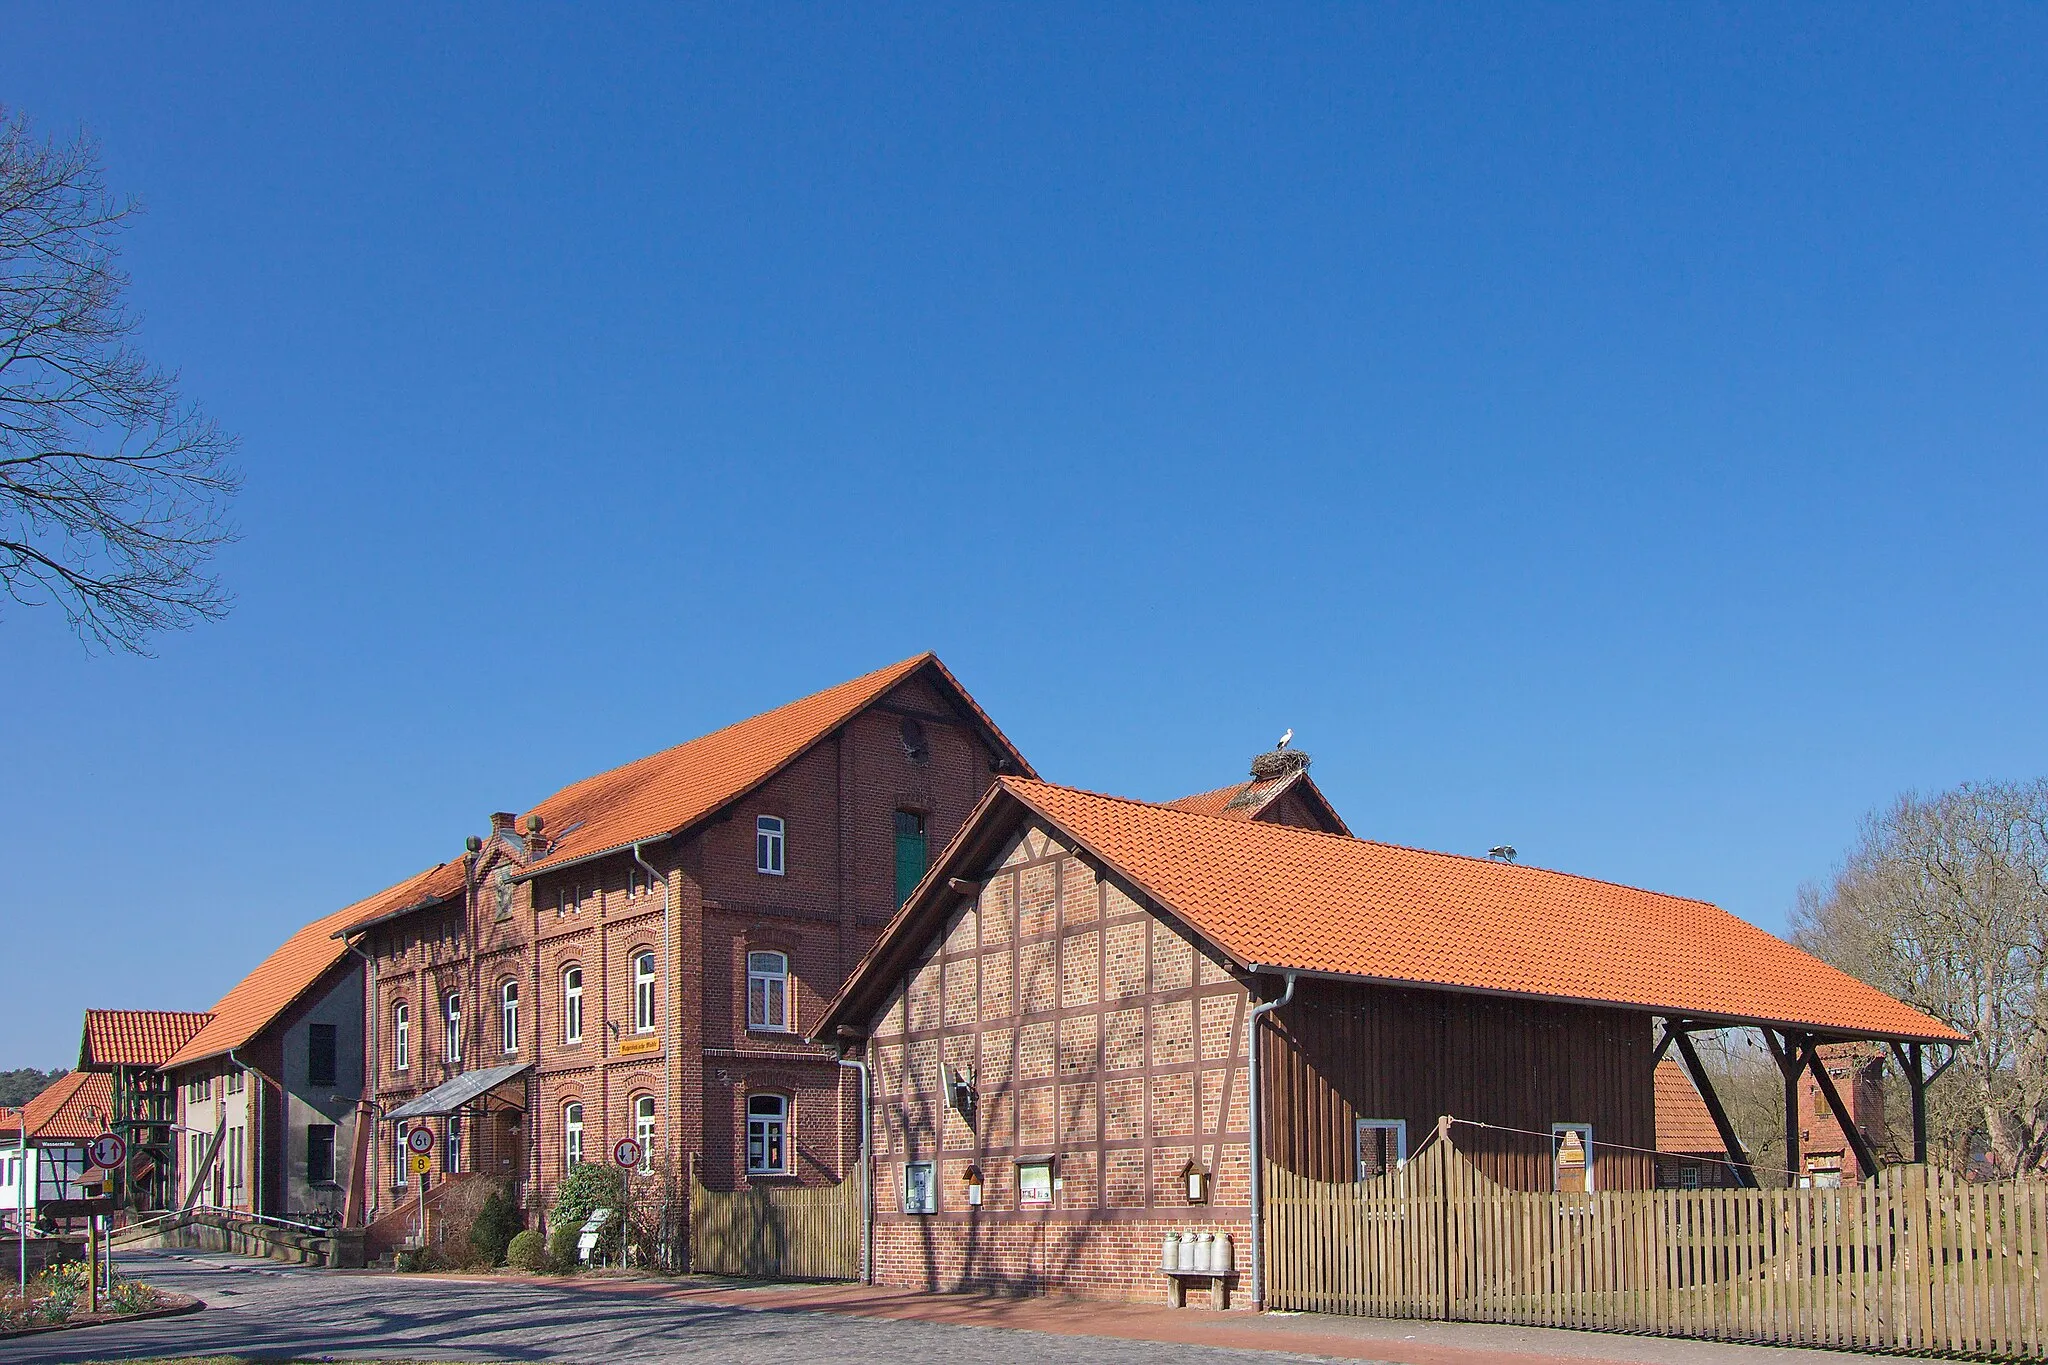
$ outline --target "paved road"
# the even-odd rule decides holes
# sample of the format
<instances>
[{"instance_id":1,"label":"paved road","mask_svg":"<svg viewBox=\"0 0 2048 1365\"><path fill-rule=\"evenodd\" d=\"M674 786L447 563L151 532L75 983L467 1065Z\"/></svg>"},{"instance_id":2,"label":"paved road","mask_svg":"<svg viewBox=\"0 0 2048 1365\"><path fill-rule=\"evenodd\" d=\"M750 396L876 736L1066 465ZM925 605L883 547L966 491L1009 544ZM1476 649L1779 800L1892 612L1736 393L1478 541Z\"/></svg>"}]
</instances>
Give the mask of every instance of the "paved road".
<instances>
[{"instance_id":1,"label":"paved road","mask_svg":"<svg viewBox=\"0 0 2048 1365\"><path fill-rule=\"evenodd\" d=\"M1169 1365L1267 1365L1310 1357L810 1313L768 1312L595 1293L566 1285L452 1281L293 1269L253 1260L197 1253L139 1253L124 1257L123 1273L205 1300L210 1307L199 1314L0 1342L0 1365L19 1365L195 1354L306 1355L339 1359L374 1356L443 1361L718 1361L725 1365L804 1361L843 1365Z\"/></svg>"}]
</instances>

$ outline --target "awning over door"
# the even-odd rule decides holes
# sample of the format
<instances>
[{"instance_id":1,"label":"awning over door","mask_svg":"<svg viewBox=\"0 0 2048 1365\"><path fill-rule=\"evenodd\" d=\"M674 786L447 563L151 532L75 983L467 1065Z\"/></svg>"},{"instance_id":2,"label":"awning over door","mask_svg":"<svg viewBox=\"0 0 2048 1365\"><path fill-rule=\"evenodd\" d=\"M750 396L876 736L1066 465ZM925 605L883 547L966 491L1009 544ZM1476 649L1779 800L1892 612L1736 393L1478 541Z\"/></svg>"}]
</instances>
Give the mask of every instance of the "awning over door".
<instances>
[{"instance_id":1,"label":"awning over door","mask_svg":"<svg viewBox=\"0 0 2048 1365\"><path fill-rule=\"evenodd\" d=\"M385 1116L387 1121L443 1116L472 1107L490 1091L530 1070L532 1063L520 1063L466 1072L388 1112ZM512 1108L524 1108L515 1104Z\"/></svg>"}]
</instances>

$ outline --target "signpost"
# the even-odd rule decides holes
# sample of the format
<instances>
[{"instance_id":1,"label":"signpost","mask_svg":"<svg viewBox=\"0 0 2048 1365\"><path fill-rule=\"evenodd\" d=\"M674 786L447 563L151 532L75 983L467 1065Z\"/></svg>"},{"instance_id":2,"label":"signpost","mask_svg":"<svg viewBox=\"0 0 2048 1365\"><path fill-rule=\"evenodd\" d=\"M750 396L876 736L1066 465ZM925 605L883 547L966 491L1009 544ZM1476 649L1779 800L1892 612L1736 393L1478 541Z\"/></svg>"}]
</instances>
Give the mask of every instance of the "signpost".
<instances>
[{"instance_id":1,"label":"signpost","mask_svg":"<svg viewBox=\"0 0 2048 1365\"><path fill-rule=\"evenodd\" d=\"M627 1238L631 1233L630 1210L630 1186L632 1171L641 1164L644 1153L642 1144L634 1138L627 1137L619 1140L615 1145L613 1155L615 1164L621 1168L621 1266L630 1266Z\"/></svg>"},{"instance_id":2,"label":"signpost","mask_svg":"<svg viewBox=\"0 0 2048 1365\"><path fill-rule=\"evenodd\" d=\"M88 1158L95 1167L111 1171L118 1170L126 1159L126 1141L120 1136L111 1132L106 1132L97 1137L87 1149Z\"/></svg>"},{"instance_id":3,"label":"signpost","mask_svg":"<svg viewBox=\"0 0 2048 1365\"><path fill-rule=\"evenodd\" d=\"M410 1129L406 1135L406 1145L410 1153L409 1168L419 1179L420 1240L422 1247L429 1245L428 1204L429 1177L434 1136L430 1127L422 1124Z\"/></svg>"}]
</instances>

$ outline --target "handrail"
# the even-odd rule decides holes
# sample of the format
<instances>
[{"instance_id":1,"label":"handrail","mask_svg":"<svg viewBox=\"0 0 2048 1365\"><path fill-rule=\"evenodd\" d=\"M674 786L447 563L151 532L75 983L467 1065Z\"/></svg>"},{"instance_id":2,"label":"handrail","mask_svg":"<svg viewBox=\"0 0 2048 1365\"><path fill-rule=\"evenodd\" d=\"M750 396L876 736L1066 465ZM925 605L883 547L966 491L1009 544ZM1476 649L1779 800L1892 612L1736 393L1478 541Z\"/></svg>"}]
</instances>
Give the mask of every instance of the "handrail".
<instances>
[{"instance_id":1,"label":"handrail","mask_svg":"<svg viewBox=\"0 0 2048 1365\"><path fill-rule=\"evenodd\" d=\"M207 1203L202 1203L193 1207L193 1212L203 1211L224 1215L230 1218L270 1224L292 1229L314 1233L324 1237L332 1235L334 1228L250 1212L246 1210L227 1208Z\"/></svg>"}]
</instances>

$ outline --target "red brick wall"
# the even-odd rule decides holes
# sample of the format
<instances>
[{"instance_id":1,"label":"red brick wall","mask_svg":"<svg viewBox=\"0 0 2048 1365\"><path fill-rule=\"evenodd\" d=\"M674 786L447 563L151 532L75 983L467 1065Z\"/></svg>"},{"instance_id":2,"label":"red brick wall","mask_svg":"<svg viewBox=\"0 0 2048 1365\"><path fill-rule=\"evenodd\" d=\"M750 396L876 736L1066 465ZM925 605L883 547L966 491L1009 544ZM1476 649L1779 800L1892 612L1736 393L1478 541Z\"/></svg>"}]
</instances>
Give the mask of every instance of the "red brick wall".
<instances>
[{"instance_id":1,"label":"red brick wall","mask_svg":"<svg viewBox=\"0 0 2048 1365\"><path fill-rule=\"evenodd\" d=\"M1178 932L1036 828L1025 832L886 1005L874 1029L877 1273L882 1282L935 1289L969 1286L1149 1299L1167 1292L1158 1265L1163 1232L1243 1228L1249 1204L1244 988ZM901 1213L903 1166L911 1160L938 1160L938 1214ZM1021 1208L1015 1175L1020 1158L1050 1156L1057 1182L1052 1208ZM941 1065L973 1068L977 1097L972 1125L942 1093ZM1190 1158L1214 1177L1209 1204L1189 1206L1182 1173ZM972 1164L984 1175L984 1202L978 1210L966 1205L966 1172Z\"/></svg>"},{"instance_id":2,"label":"red brick wall","mask_svg":"<svg viewBox=\"0 0 2048 1365\"><path fill-rule=\"evenodd\" d=\"M563 1173L564 1104L583 1103L585 1160L607 1160L613 1142L633 1132L633 1098L645 1092L657 1098L657 1161L694 1162L711 1188L744 1187L744 1100L751 1091L770 1090L792 1098L794 1181L832 1184L854 1167L859 1103L851 1074L802 1035L895 910L893 811L903 806L926 811L929 853L934 859L993 781L987 748L922 679L913 678L808 751L722 818L684 840L647 844L642 852L671 882L670 943L662 944L663 896L629 895L631 855L623 853L511 886L508 916L499 918L496 873L524 863L494 836L477 861L472 903L403 918L369 936L378 958L376 1102L389 1109L459 1072L442 1066L439 1002L451 986L463 991L466 1069L524 1060L536 1063L532 1111L521 1131L529 1207L546 1208ZM744 959L749 948L774 948L791 956L795 1032L780 1034L746 1028ZM664 961L656 1053L620 1054L633 1033L631 956L651 945ZM765 813L785 820L785 875L764 876L755 869L755 819ZM584 1027L581 1045L563 1042L562 968L573 960L584 968ZM413 1007L413 1065L407 1074L390 1070L391 1005L400 998ZM520 1049L515 1057L502 1052L497 985L509 975L520 982ZM901 728L906 713L919 717L930 752L924 763L906 755ZM382 1125L375 1187L385 1207L391 1202L390 1126ZM565 887L573 900L567 914L556 909Z\"/></svg>"}]
</instances>

